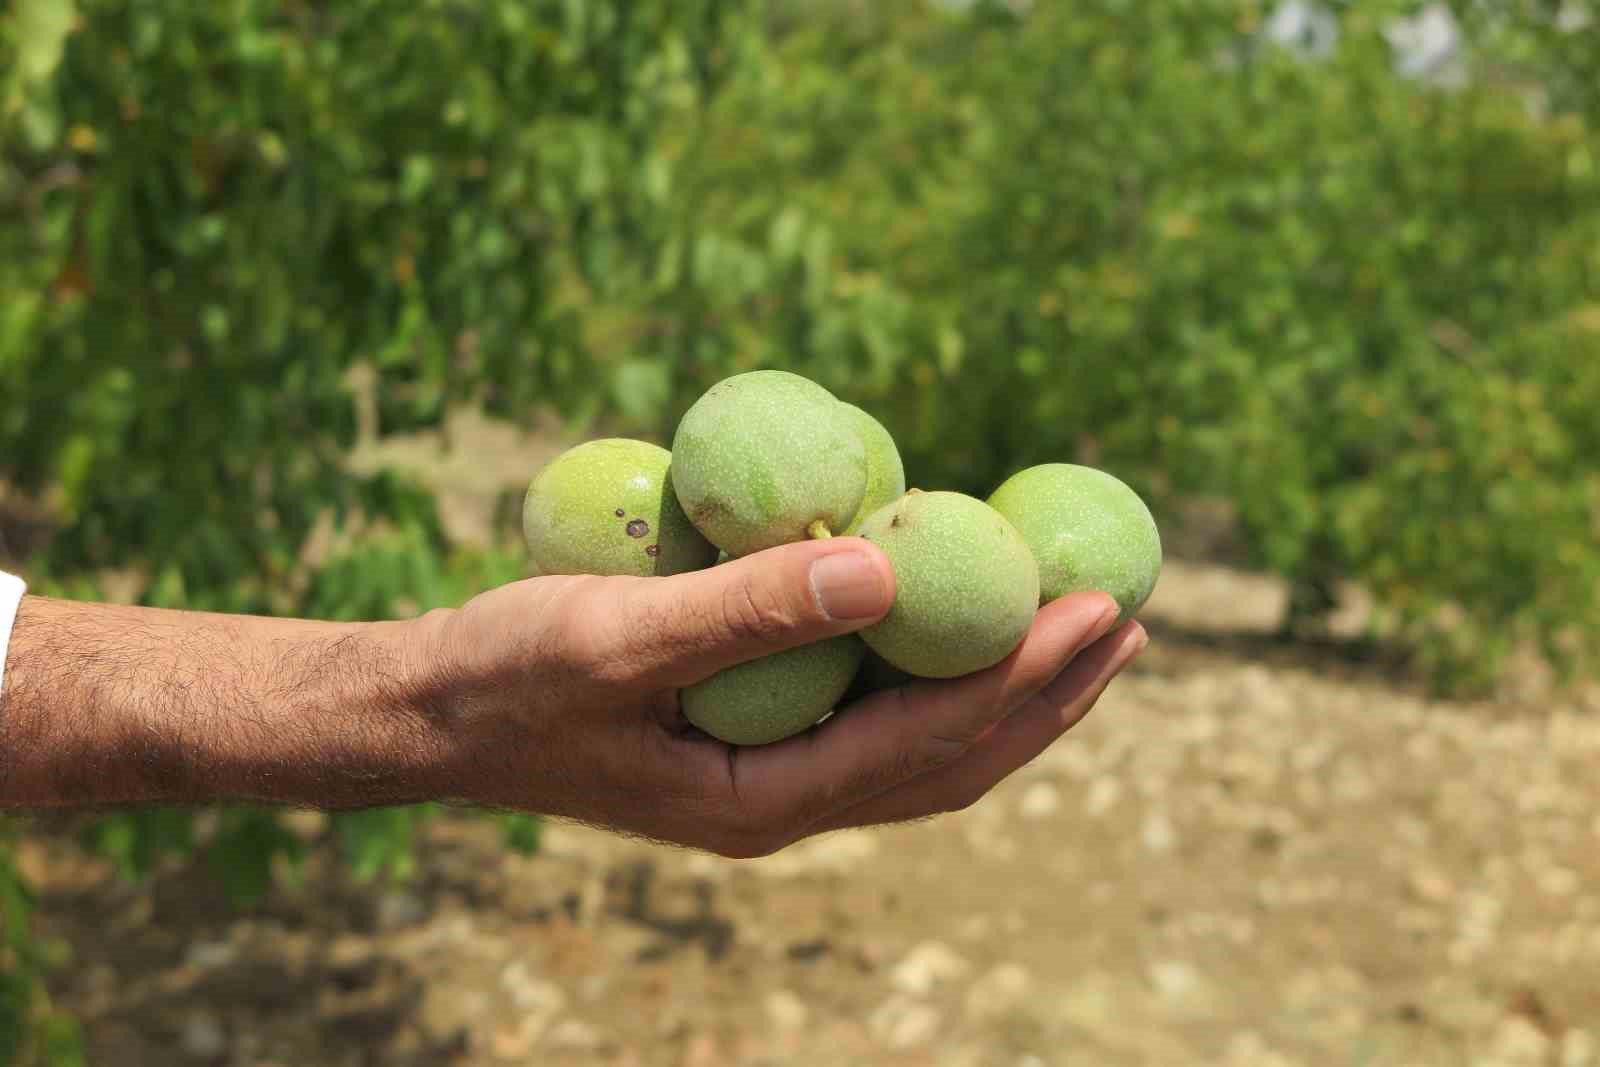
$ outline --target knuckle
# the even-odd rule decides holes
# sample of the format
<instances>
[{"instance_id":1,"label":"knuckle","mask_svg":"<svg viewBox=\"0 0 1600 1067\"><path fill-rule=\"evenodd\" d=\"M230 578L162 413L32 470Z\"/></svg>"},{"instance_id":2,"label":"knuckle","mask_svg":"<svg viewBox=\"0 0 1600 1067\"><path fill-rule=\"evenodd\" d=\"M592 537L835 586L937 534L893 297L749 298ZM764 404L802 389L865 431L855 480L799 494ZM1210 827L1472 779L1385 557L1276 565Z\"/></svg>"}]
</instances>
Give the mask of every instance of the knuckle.
<instances>
[{"instance_id":1,"label":"knuckle","mask_svg":"<svg viewBox=\"0 0 1600 1067\"><path fill-rule=\"evenodd\" d=\"M721 600L721 627L737 639L765 643L774 642L793 627L795 621L792 614L781 601L763 589L752 578L728 586Z\"/></svg>"}]
</instances>

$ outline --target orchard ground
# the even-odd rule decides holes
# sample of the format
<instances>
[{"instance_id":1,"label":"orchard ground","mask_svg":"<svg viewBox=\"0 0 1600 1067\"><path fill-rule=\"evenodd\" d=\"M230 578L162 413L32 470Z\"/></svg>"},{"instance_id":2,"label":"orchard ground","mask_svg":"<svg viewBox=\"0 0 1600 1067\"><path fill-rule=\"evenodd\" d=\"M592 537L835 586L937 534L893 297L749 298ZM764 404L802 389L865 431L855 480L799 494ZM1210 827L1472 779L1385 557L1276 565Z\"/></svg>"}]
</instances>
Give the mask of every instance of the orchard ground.
<instances>
[{"instance_id":1,"label":"orchard ground","mask_svg":"<svg viewBox=\"0 0 1600 1067\"><path fill-rule=\"evenodd\" d=\"M492 824L443 817L424 829L416 878L400 885L353 884L319 815L294 817L312 850L304 876L243 911L194 868L168 867L146 884L124 884L53 825L36 825L18 858L42 894L41 930L71 947L51 992L84 1022L93 1065L272 1067L600 1064L681 1067L745 1064L938 1065L1502 1065L1600 1067L1600 704L1585 695L1472 703L1434 701L1396 670L1334 648L1272 640L1284 593L1275 582L1213 564L1173 561L1146 613L1155 641L1080 729L970 810L923 824L822 837L761 861L738 862L660 848L577 827L549 825L537 856L508 854ZM481 536L498 498L552 448L469 425L505 459L435 462L457 532Z\"/></svg>"}]
</instances>

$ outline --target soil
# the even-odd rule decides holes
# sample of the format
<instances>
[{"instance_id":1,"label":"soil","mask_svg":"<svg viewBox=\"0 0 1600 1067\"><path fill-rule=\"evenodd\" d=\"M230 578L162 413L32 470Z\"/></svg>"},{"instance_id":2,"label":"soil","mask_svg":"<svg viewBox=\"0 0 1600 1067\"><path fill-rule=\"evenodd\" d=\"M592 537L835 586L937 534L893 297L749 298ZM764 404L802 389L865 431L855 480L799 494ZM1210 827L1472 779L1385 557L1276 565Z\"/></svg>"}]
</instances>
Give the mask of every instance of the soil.
<instances>
[{"instance_id":1,"label":"soil","mask_svg":"<svg viewBox=\"0 0 1600 1067\"><path fill-rule=\"evenodd\" d=\"M1284 598L1275 582L1222 567L1172 562L1147 613L1153 645L1080 728L969 811L905 827L827 835L758 861L733 861L650 845L571 825L549 825L536 855L509 853L492 823L452 815L425 824L414 877L402 883L356 884L318 814L293 816L312 849L303 873L242 910L199 865L167 866L143 883L125 882L54 827L34 826L18 857L41 893L40 929L71 949L50 990L83 1023L96 1067L488 1067L507 1064L696 1067L797 1064L1052 1067L1059 1065L1500 1065L1600 1067L1600 705L1579 695L1541 704L1433 701L1391 666L1340 647L1282 643L1270 636Z\"/></svg>"}]
</instances>

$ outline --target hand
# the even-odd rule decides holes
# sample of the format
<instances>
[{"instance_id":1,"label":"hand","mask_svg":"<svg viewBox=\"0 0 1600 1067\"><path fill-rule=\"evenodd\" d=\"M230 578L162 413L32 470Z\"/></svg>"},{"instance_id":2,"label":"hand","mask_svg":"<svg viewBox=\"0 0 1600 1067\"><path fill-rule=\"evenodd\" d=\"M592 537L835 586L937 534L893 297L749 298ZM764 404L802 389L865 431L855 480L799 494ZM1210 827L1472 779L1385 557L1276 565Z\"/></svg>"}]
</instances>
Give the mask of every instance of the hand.
<instances>
[{"instance_id":1,"label":"hand","mask_svg":"<svg viewBox=\"0 0 1600 1067\"><path fill-rule=\"evenodd\" d=\"M420 619L412 658L423 675L428 715L448 740L441 791L460 801L555 815L742 858L770 854L803 837L834 829L912 819L967 807L1084 717L1113 676L1147 643L1143 629L1132 621L1115 630L1116 604L1103 594L1076 594L1045 606L1018 650L994 668L948 682L922 681L869 696L799 736L772 745L742 748L720 743L690 726L678 710L677 690L739 662L868 626L886 613L894 597L894 571L880 550L860 538L787 545L699 572L667 578L541 577L483 593L461 609Z\"/></svg>"}]
</instances>

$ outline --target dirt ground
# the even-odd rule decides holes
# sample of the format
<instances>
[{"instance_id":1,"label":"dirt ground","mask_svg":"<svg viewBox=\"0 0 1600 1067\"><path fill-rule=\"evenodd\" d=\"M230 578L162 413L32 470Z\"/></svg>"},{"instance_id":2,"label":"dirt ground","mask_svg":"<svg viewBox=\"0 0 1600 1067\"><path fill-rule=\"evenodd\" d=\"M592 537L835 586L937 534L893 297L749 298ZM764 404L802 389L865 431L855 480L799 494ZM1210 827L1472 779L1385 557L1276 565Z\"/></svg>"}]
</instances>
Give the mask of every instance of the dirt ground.
<instances>
[{"instance_id":1,"label":"dirt ground","mask_svg":"<svg viewBox=\"0 0 1600 1067\"><path fill-rule=\"evenodd\" d=\"M1059 1065L1500 1065L1600 1067L1600 708L1576 696L1558 704L1439 703L1383 667L1268 638L1283 596L1274 582L1219 567L1172 562L1147 613L1153 645L1079 729L968 812L919 825L822 837L761 861L725 861L558 824L531 858L507 853L492 825L465 819L438 819L425 831L416 879L401 885L356 886L340 868L320 816L297 816L296 826L315 842L304 879L239 912L210 878L179 866L135 886L41 827L26 840L20 859L41 890L42 930L71 946L51 992L84 1022L95 1067L389 1067L594 1064L669 1067L800 1064L1055 1067Z\"/></svg>"}]
</instances>

